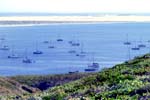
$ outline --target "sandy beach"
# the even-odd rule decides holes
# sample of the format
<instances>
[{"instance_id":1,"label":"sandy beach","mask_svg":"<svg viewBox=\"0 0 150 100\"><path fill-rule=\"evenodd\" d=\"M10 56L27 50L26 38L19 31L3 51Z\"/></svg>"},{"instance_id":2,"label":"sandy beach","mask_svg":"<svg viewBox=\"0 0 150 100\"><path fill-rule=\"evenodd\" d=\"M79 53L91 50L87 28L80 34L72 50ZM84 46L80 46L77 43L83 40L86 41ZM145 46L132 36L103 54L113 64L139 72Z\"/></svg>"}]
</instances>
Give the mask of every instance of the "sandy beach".
<instances>
[{"instance_id":1,"label":"sandy beach","mask_svg":"<svg viewBox=\"0 0 150 100\"><path fill-rule=\"evenodd\" d=\"M60 23L90 23L94 22L92 23L99 22L150 22L150 16L132 16L134 15L126 16L118 16L110 15L112 16L108 15L110 16L105 15L107 16L6 16L8 17L2 16L0 18L0 23L1 27L3 25L7 26L5 25L25 25L30 24L34 25L43 24Z\"/></svg>"}]
</instances>

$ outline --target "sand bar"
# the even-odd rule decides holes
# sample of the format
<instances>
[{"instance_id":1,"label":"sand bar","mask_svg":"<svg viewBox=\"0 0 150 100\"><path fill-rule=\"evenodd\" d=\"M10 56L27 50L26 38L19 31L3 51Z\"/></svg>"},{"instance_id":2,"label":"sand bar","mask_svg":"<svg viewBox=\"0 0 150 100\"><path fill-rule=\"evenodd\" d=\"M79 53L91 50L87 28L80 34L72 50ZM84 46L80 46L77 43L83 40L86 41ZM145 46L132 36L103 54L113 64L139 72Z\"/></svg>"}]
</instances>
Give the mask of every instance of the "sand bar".
<instances>
[{"instance_id":1,"label":"sand bar","mask_svg":"<svg viewBox=\"0 0 150 100\"><path fill-rule=\"evenodd\" d=\"M133 16L129 15L131 16L18 16L20 17L16 16L10 16L4 17L4 16L2 17L1 15L0 20L0 24L10 24L11 21L11 24L15 23L15 24L19 23L17 24L28 24L28 23L32 24L49 23L69 23L74 22L74 23L78 22L82 23L89 22L150 22L150 16Z\"/></svg>"}]
</instances>

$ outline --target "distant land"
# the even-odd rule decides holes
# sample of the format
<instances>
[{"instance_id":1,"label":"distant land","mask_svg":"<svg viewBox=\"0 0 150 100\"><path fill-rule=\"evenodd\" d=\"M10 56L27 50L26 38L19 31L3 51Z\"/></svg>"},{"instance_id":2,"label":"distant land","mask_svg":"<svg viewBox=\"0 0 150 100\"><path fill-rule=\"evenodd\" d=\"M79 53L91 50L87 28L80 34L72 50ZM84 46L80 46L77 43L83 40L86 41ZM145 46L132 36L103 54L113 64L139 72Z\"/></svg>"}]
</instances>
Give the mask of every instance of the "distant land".
<instances>
[{"instance_id":1,"label":"distant land","mask_svg":"<svg viewBox=\"0 0 150 100\"><path fill-rule=\"evenodd\" d=\"M44 24L61 23L84 23L107 22L150 22L150 14L112 14L114 13L106 14L105 13L99 14L95 13L87 14L35 14L37 13L31 14L12 14L6 13L2 14L1 12L0 17L0 25L16 25L39 24Z\"/></svg>"}]
</instances>

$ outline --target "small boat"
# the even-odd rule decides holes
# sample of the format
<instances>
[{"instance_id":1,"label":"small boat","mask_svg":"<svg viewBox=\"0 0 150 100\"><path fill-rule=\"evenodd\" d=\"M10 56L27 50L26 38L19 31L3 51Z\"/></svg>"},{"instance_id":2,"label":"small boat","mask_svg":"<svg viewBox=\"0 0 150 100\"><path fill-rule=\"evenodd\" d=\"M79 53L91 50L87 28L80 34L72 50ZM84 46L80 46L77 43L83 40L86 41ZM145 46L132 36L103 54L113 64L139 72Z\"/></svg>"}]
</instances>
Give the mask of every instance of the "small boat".
<instances>
[{"instance_id":1,"label":"small boat","mask_svg":"<svg viewBox=\"0 0 150 100\"><path fill-rule=\"evenodd\" d=\"M99 68L99 63L95 62L94 54L93 53L92 63L88 64L88 68Z\"/></svg>"},{"instance_id":2,"label":"small boat","mask_svg":"<svg viewBox=\"0 0 150 100\"><path fill-rule=\"evenodd\" d=\"M47 47L50 48L55 48L54 44L53 46L51 41L50 40L49 44L51 44Z\"/></svg>"},{"instance_id":3,"label":"small boat","mask_svg":"<svg viewBox=\"0 0 150 100\"><path fill-rule=\"evenodd\" d=\"M9 46L5 45L1 47L0 50L5 50L6 51L10 50Z\"/></svg>"},{"instance_id":4,"label":"small boat","mask_svg":"<svg viewBox=\"0 0 150 100\"><path fill-rule=\"evenodd\" d=\"M11 54L7 57L11 59L17 59L21 57L19 56L15 53L13 49L12 48Z\"/></svg>"},{"instance_id":5,"label":"small boat","mask_svg":"<svg viewBox=\"0 0 150 100\"><path fill-rule=\"evenodd\" d=\"M34 54L43 54L43 52L38 50L37 50L32 53Z\"/></svg>"},{"instance_id":6,"label":"small boat","mask_svg":"<svg viewBox=\"0 0 150 100\"><path fill-rule=\"evenodd\" d=\"M98 69L92 68L87 68L83 70L87 71L85 72L89 72L96 71Z\"/></svg>"},{"instance_id":7,"label":"small boat","mask_svg":"<svg viewBox=\"0 0 150 100\"><path fill-rule=\"evenodd\" d=\"M142 38L141 36L140 38L140 42L139 40L140 44L137 46L140 48L145 48L147 46L143 43Z\"/></svg>"},{"instance_id":8,"label":"small boat","mask_svg":"<svg viewBox=\"0 0 150 100\"><path fill-rule=\"evenodd\" d=\"M96 63L94 62L90 65L88 65L89 69L90 67L93 68L99 68L99 63Z\"/></svg>"},{"instance_id":9,"label":"small boat","mask_svg":"<svg viewBox=\"0 0 150 100\"><path fill-rule=\"evenodd\" d=\"M9 55L8 58L15 59L21 58L17 55L15 54L11 54L13 55Z\"/></svg>"},{"instance_id":10,"label":"small boat","mask_svg":"<svg viewBox=\"0 0 150 100\"><path fill-rule=\"evenodd\" d=\"M131 42L124 42L124 45L131 45Z\"/></svg>"},{"instance_id":11,"label":"small boat","mask_svg":"<svg viewBox=\"0 0 150 100\"><path fill-rule=\"evenodd\" d=\"M131 45L131 42L129 42L128 35L127 33L126 36L126 42L124 42L124 45Z\"/></svg>"},{"instance_id":12,"label":"small boat","mask_svg":"<svg viewBox=\"0 0 150 100\"><path fill-rule=\"evenodd\" d=\"M79 71L70 71L67 73L72 74L79 73Z\"/></svg>"},{"instance_id":13,"label":"small boat","mask_svg":"<svg viewBox=\"0 0 150 100\"><path fill-rule=\"evenodd\" d=\"M135 41L135 46L132 48L130 49L135 50L140 50L140 49L136 44L136 43Z\"/></svg>"},{"instance_id":14,"label":"small boat","mask_svg":"<svg viewBox=\"0 0 150 100\"><path fill-rule=\"evenodd\" d=\"M43 41L43 43L48 44L50 42L48 41Z\"/></svg>"},{"instance_id":15,"label":"small boat","mask_svg":"<svg viewBox=\"0 0 150 100\"><path fill-rule=\"evenodd\" d=\"M27 48L25 51L25 56L23 60L21 61L24 63L33 63L33 60L28 57L27 54Z\"/></svg>"},{"instance_id":16,"label":"small boat","mask_svg":"<svg viewBox=\"0 0 150 100\"><path fill-rule=\"evenodd\" d=\"M5 51L10 50L9 46L5 44L5 41L7 40L1 40L1 43L0 50L7 50Z\"/></svg>"},{"instance_id":17,"label":"small boat","mask_svg":"<svg viewBox=\"0 0 150 100\"><path fill-rule=\"evenodd\" d=\"M72 41L68 41L69 44L72 44L74 42Z\"/></svg>"},{"instance_id":18,"label":"small boat","mask_svg":"<svg viewBox=\"0 0 150 100\"><path fill-rule=\"evenodd\" d=\"M81 53L80 54L76 54L76 56L83 57L87 56L86 55Z\"/></svg>"},{"instance_id":19,"label":"small boat","mask_svg":"<svg viewBox=\"0 0 150 100\"><path fill-rule=\"evenodd\" d=\"M147 46L143 44L139 44L138 47L141 48L145 48Z\"/></svg>"},{"instance_id":20,"label":"small boat","mask_svg":"<svg viewBox=\"0 0 150 100\"><path fill-rule=\"evenodd\" d=\"M83 51L83 43L81 43L81 49L80 53L76 54L76 56L83 57L87 56L86 55L86 52Z\"/></svg>"},{"instance_id":21,"label":"small boat","mask_svg":"<svg viewBox=\"0 0 150 100\"><path fill-rule=\"evenodd\" d=\"M80 46L80 45L79 41L74 41L76 40L72 41L71 44L70 42L71 46Z\"/></svg>"},{"instance_id":22,"label":"small boat","mask_svg":"<svg viewBox=\"0 0 150 100\"><path fill-rule=\"evenodd\" d=\"M21 61L24 63L33 63L33 61L27 57L26 57Z\"/></svg>"},{"instance_id":23,"label":"small boat","mask_svg":"<svg viewBox=\"0 0 150 100\"><path fill-rule=\"evenodd\" d=\"M72 46L80 46L80 43L76 42L71 43Z\"/></svg>"},{"instance_id":24,"label":"small boat","mask_svg":"<svg viewBox=\"0 0 150 100\"><path fill-rule=\"evenodd\" d=\"M60 35L61 34L56 34L58 35L57 38L57 42L62 42L63 40Z\"/></svg>"},{"instance_id":25,"label":"small boat","mask_svg":"<svg viewBox=\"0 0 150 100\"><path fill-rule=\"evenodd\" d=\"M36 41L36 51L33 52L33 54L38 54L36 55L43 54L43 52L39 50L38 49L38 45Z\"/></svg>"},{"instance_id":26,"label":"small boat","mask_svg":"<svg viewBox=\"0 0 150 100\"><path fill-rule=\"evenodd\" d=\"M55 48L55 46L48 46L48 48Z\"/></svg>"},{"instance_id":27,"label":"small boat","mask_svg":"<svg viewBox=\"0 0 150 100\"><path fill-rule=\"evenodd\" d=\"M68 53L76 53L76 51L75 50L72 50L68 51Z\"/></svg>"},{"instance_id":28,"label":"small boat","mask_svg":"<svg viewBox=\"0 0 150 100\"><path fill-rule=\"evenodd\" d=\"M133 47L132 50L140 50L140 48L138 47Z\"/></svg>"},{"instance_id":29,"label":"small boat","mask_svg":"<svg viewBox=\"0 0 150 100\"><path fill-rule=\"evenodd\" d=\"M64 40L62 39L57 39L58 42L62 42Z\"/></svg>"}]
</instances>

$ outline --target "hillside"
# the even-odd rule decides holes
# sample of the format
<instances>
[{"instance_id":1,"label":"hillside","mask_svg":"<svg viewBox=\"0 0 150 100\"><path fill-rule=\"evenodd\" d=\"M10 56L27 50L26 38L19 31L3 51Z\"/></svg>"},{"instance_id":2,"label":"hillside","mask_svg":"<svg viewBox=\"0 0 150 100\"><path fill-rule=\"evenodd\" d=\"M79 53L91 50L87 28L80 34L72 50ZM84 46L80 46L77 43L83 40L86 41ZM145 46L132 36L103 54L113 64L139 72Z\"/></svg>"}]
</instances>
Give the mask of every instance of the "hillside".
<instances>
[{"instance_id":1,"label":"hillside","mask_svg":"<svg viewBox=\"0 0 150 100\"><path fill-rule=\"evenodd\" d=\"M56 75L58 74L54 75L33 75L19 76L9 77L9 78L18 82L22 84L25 84L31 87L37 88L41 90L42 91L47 90L47 89L52 87L61 85L67 83L71 81L75 81L75 80L85 77L90 75L88 74L92 74L92 75L95 73L74 73L70 74L60 74Z\"/></svg>"},{"instance_id":2,"label":"hillside","mask_svg":"<svg viewBox=\"0 0 150 100\"><path fill-rule=\"evenodd\" d=\"M89 76L73 82L68 83L62 86L58 86L50 89L45 92L47 93L43 93L43 100L63 100L64 98L68 100L68 99L72 100L117 100L138 100L136 99L142 100L146 100L149 98L150 100L150 55L148 54L141 57L137 57L133 60L128 61L122 64L117 65L112 68L102 70L102 71L94 75Z\"/></svg>"},{"instance_id":3,"label":"hillside","mask_svg":"<svg viewBox=\"0 0 150 100\"><path fill-rule=\"evenodd\" d=\"M9 78L4 77L0 77L0 98L7 96L5 97L7 97L15 95L19 95L17 96L21 95L25 94L23 95L27 94L26 95L30 93L33 93L41 91L40 90L36 88L31 87L24 84L21 84L16 81L13 80Z\"/></svg>"},{"instance_id":4,"label":"hillside","mask_svg":"<svg viewBox=\"0 0 150 100\"><path fill-rule=\"evenodd\" d=\"M45 76L20 76L8 78L11 80L14 80L22 84L25 84L31 87L37 88L41 89L39 87L42 81L49 85L41 92L32 93L24 95L20 95L20 98L24 98L21 100L74 100L124 100L138 100L136 99L142 100L146 100L150 99L150 54L146 54L148 55L141 56L129 61L127 61L121 64L119 64L113 67L108 69L104 69L100 72L92 74L74 74ZM64 83L63 80L67 80ZM19 89L15 91L21 91ZM14 100L12 98L8 100ZM8 84L11 83L10 81ZM56 84L51 84L54 83Z\"/></svg>"}]
</instances>

